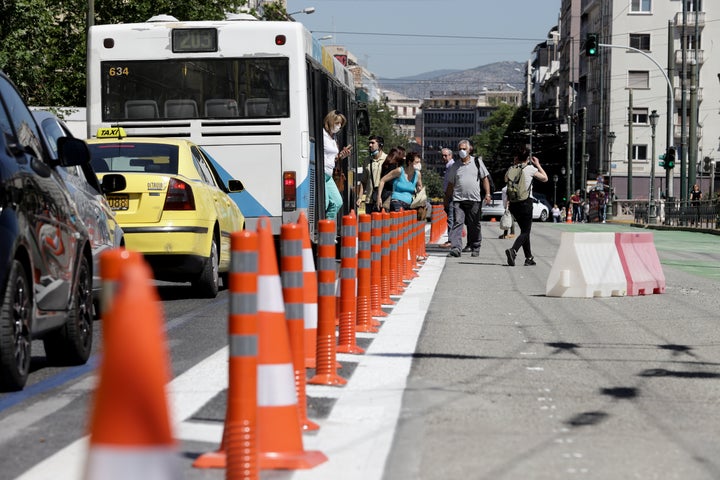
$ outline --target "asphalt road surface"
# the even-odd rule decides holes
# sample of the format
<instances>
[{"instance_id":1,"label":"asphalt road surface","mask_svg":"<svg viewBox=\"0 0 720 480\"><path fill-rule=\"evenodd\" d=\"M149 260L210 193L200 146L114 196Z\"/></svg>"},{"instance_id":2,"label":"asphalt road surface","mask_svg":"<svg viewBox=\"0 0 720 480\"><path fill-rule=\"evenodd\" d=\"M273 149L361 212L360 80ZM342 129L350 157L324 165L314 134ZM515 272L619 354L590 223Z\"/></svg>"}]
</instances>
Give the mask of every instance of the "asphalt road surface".
<instances>
[{"instance_id":1,"label":"asphalt road surface","mask_svg":"<svg viewBox=\"0 0 720 480\"><path fill-rule=\"evenodd\" d=\"M429 247L430 257L389 314L378 334L359 335L358 344L367 349L365 355L339 355L341 374L350 380L345 387L308 387L308 411L321 430L303 435L305 449L324 452L329 461L309 471L261 471L261 479L567 479L720 479L720 422L716 413L720 392L720 330L717 325L720 302L720 237L692 232L654 231L655 243L666 279L666 292L658 295L594 298L553 298L545 296L545 285L563 231L638 231L622 225L534 224L532 241L537 266L523 267L521 253L517 267L506 266L504 251L513 241L498 239L497 223L484 222L480 257L446 258L444 249ZM191 463L199 454L216 449L222 434L227 380L226 291L213 301L188 300L186 287L161 287L175 377L168 388L174 414L180 469L185 479L222 479L225 471L192 469ZM71 370L47 367L38 360L28 389L22 394L0 394L0 440L4 453L0 462L0 478L54 479L82 479L88 398L94 384L93 368Z\"/></svg>"}]
</instances>

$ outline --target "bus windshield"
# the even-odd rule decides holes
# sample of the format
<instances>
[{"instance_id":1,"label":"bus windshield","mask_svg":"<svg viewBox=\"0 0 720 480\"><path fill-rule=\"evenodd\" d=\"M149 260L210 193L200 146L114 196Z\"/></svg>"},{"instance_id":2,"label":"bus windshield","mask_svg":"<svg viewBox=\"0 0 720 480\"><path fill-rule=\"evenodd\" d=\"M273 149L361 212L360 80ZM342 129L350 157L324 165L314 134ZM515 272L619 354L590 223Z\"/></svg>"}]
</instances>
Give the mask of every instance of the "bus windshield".
<instances>
[{"instance_id":1,"label":"bus windshield","mask_svg":"<svg viewBox=\"0 0 720 480\"><path fill-rule=\"evenodd\" d=\"M151 120L159 118L179 119L218 118L264 118L289 116L289 70L287 58L227 58L132 61L101 61L102 121L107 122L134 120Z\"/></svg>"}]
</instances>

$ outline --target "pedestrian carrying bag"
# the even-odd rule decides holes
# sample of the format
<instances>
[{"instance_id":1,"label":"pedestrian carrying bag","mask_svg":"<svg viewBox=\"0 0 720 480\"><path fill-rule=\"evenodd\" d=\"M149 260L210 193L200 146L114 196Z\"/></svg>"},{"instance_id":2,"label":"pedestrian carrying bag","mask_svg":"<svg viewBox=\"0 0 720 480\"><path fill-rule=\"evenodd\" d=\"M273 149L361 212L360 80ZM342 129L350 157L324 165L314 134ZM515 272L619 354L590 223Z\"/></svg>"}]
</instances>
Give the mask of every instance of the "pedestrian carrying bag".
<instances>
[{"instance_id":1,"label":"pedestrian carrying bag","mask_svg":"<svg viewBox=\"0 0 720 480\"><path fill-rule=\"evenodd\" d=\"M523 167L522 165L514 165L508 169L507 176L507 190L506 194L509 202L521 202L526 200L529 196L529 190L524 178Z\"/></svg>"},{"instance_id":2,"label":"pedestrian carrying bag","mask_svg":"<svg viewBox=\"0 0 720 480\"><path fill-rule=\"evenodd\" d=\"M416 209L425 206L427 201L427 197L424 185L420 190L413 195L412 202L410 206L411 209Z\"/></svg>"},{"instance_id":3,"label":"pedestrian carrying bag","mask_svg":"<svg viewBox=\"0 0 720 480\"><path fill-rule=\"evenodd\" d=\"M500 226L502 230L508 230L512 228L513 219L509 209L506 209L501 218L500 222Z\"/></svg>"}]
</instances>

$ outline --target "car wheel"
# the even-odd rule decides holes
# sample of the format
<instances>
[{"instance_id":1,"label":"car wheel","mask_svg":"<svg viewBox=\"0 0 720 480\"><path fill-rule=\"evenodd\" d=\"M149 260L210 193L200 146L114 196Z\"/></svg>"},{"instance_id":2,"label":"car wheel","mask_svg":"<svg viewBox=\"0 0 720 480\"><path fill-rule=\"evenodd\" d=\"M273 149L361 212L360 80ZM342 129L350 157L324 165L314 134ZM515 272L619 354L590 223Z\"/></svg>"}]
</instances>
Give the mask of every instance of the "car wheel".
<instances>
[{"instance_id":1,"label":"car wheel","mask_svg":"<svg viewBox=\"0 0 720 480\"><path fill-rule=\"evenodd\" d=\"M72 365L81 365L87 361L91 353L93 329L93 309L92 278L87 257L83 256L78 267L78 278L72 300L72 306L69 312L67 321L63 327L47 335L43 340L48 360L53 364Z\"/></svg>"},{"instance_id":2,"label":"car wheel","mask_svg":"<svg viewBox=\"0 0 720 480\"><path fill-rule=\"evenodd\" d=\"M32 309L31 288L26 271L21 263L17 260L13 260L11 267L0 313L0 384L4 389L19 390L25 386L29 372L31 357L31 333L30 329Z\"/></svg>"},{"instance_id":3,"label":"car wheel","mask_svg":"<svg viewBox=\"0 0 720 480\"><path fill-rule=\"evenodd\" d=\"M548 218L548 211L544 209L543 209L540 214L539 220L542 222L546 222Z\"/></svg>"},{"instance_id":4,"label":"car wheel","mask_svg":"<svg viewBox=\"0 0 720 480\"><path fill-rule=\"evenodd\" d=\"M210 255L206 260L203 270L197 280L193 284L195 291L203 298L214 298L217 296L219 289L219 256L217 242L213 238Z\"/></svg>"}]
</instances>

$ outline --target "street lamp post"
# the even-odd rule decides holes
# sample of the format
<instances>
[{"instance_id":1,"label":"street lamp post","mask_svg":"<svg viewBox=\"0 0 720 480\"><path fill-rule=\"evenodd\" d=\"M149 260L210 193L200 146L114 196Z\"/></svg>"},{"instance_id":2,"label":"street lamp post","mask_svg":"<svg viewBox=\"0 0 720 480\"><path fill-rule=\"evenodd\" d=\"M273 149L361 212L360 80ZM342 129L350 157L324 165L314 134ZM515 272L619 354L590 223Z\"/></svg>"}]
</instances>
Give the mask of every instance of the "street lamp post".
<instances>
[{"instance_id":1,"label":"street lamp post","mask_svg":"<svg viewBox=\"0 0 720 480\"><path fill-rule=\"evenodd\" d=\"M557 189L558 175L554 174L556 175L553 175L554 190L553 203L556 204L557 204Z\"/></svg>"},{"instance_id":2,"label":"street lamp post","mask_svg":"<svg viewBox=\"0 0 720 480\"><path fill-rule=\"evenodd\" d=\"M608 197L605 201L610 203L610 216L612 216L613 208L613 198L612 175L613 166L612 159L612 150L613 144L616 138L616 135L614 131L609 131L607 135L608 153L608 193Z\"/></svg>"},{"instance_id":3,"label":"street lamp post","mask_svg":"<svg viewBox=\"0 0 720 480\"><path fill-rule=\"evenodd\" d=\"M656 219L656 214L654 200L655 181L656 147L655 134L659 116L656 110L652 110L651 114L649 115L649 119L651 127L651 164L650 185L648 211L648 223L654 223Z\"/></svg>"},{"instance_id":4,"label":"street lamp post","mask_svg":"<svg viewBox=\"0 0 720 480\"><path fill-rule=\"evenodd\" d=\"M298 11L287 13L287 19L291 21L295 21L295 20L292 16L292 15L299 14L311 14L315 12L315 7L307 7L303 9Z\"/></svg>"}]
</instances>

